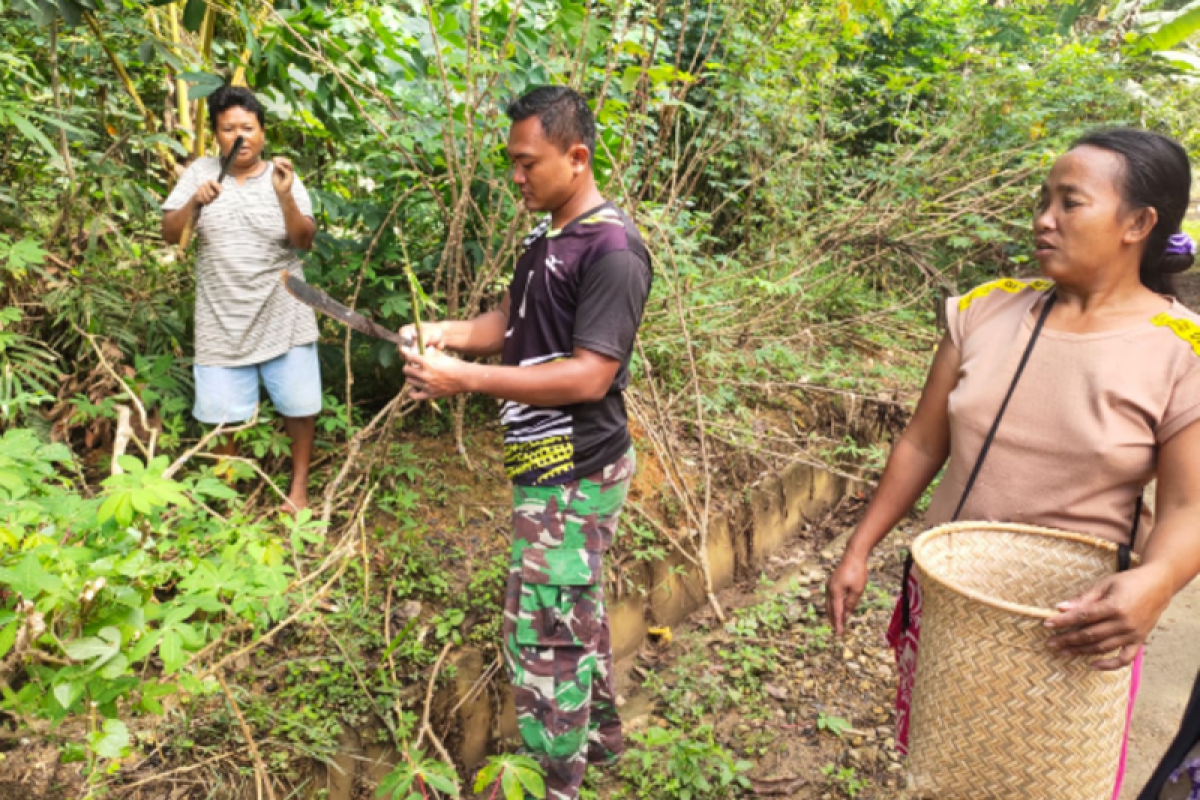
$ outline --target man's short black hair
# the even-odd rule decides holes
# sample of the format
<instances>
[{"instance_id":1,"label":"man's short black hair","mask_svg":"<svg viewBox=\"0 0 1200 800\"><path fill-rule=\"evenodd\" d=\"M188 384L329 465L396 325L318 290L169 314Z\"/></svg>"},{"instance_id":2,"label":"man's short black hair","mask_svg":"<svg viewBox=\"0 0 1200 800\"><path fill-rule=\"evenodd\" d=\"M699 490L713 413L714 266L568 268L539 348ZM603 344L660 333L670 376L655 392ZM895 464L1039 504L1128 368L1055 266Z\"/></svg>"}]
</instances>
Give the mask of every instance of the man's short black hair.
<instances>
[{"instance_id":1,"label":"man's short black hair","mask_svg":"<svg viewBox=\"0 0 1200 800\"><path fill-rule=\"evenodd\" d=\"M546 137L564 151L576 144L583 143L589 150L589 161L595 152L596 129L594 117L584 97L572 89L561 86L544 86L533 89L507 106L507 115L514 122L519 122L535 116L539 119Z\"/></svg>"},{"instance_id":2,"label":"man's short black hair","mask_svg":"<svg viewBox=\"0 0 1200 800\"><path fill-rule=\"evenodd\" d=\"M215 132L220 114L234 107L240 107L255 114L261 127L265 128L265 114L262 106L254 95L248 88L226 85L219 88L208 97L207 104L211 127Z\"/></svg>"}]
</instances>

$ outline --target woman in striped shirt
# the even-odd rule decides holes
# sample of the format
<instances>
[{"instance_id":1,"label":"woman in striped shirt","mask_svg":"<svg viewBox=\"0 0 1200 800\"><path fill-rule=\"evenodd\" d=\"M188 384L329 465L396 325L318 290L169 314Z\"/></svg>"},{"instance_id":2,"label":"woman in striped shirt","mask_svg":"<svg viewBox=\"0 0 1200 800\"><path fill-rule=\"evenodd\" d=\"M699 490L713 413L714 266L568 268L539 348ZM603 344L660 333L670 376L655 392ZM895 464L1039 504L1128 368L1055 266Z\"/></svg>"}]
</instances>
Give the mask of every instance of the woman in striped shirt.
<instances>
[{"instance_id":1,"label":"woman in striped shirt","mask_svg":"<svg viewBox=\"0 0 1200 800\"><path fill-rule=\"evenodd\" d=\"M315 418L321 407L320 373L316 350L318 331L313 311L292 298L280 283L282 269L302 276L302 265L295 251L310 248L316 233L310 198L287 158L263 159L265 114L261 105L247 88L225 86L208 99L210 117L222 157L228 157L239 136L243 143L230 162L226 176L219 181L220 159L213 157L200 158L187 169L163 206L163 235L168 243L178 243L189 220L197 217L195 229L199 244L196 264L195 329L195 418L205 424L234 424L252 418L264 383L292 442L292 484L283 509L291 514L306 507L308 472L315 432ZM228 439L221 449L231 455L234 444Z\"/></svg>"}]
</instances>

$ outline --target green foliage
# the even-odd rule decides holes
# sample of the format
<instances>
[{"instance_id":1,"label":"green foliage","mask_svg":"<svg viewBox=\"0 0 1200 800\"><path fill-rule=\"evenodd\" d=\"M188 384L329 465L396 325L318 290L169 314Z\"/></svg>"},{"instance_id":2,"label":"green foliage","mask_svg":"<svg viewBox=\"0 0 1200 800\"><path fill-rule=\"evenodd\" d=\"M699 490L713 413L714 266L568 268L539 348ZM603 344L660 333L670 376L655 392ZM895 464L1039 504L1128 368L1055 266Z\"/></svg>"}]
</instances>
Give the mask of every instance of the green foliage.
<instances>
[{"instance_id":1,"label":"green foliage","mask_svg":"<svg viewBox=\"0 0 1200 800\"><path fill-rule=\"evenodd\" d=\"M58 379L58 374L55 368L58 359L54 353L30 337L12 329L21 322L23 315L19 308L0 308L0 431L21 419L28 410L48 402L53 398L53 389Z\"/></svg>"},{"instance_id":2,"label":"green foliage","mask_svg":"<svg viewBox=\"0 0 1200 800\"><path fill-rule=\"evenodd\" d=\"M107 479L103 496L92 497L79 493L76 481L62 472L74 459L63 444L45 444L28 430L16 429L0 436L0 577L13 593L0 615L0 638L10 650L21 628L33 633L24 646L46 657L32 659L22 684L0 702L1 708L22 718L38 717L57 722L94 706L105 722L87 739L91 752L98 758L116 758L129 744L127 729L121 719L131 707L151 714L163 714L163 698L181 691L194 696L215 691L215 683L186 668L193 655L218 637L230 622L242 621L259 631L280 618L291 603L284 593L293 568L284 565L282 542L263 527L240 519L231 525L199 509L193 498L217 503L234 495L223 483L202 472L178 481L163 475L167 461L161 457L146 465L129 455L119 460L126 471Z\"/></svg>"},{"instance_id":3,"label":"green foliage","mask_svg":"<svg viewBox=\"0 0 1200 800\"><path fill-rule=\"evenodd\" d=\"M817 722L817 730L830 733L840 738L847 731L852 728L852 724L847 720L843 718L835 716L827 715L823 712L819 712Z\"/></svg>"},{"instance_id":4,"label":"green foliage","mask_svg":"<svg viewBox=\"0 0 1200 800\"><path fill-rule=\"evenodd\" d=\"M119 457L118 462L123 471L106 479L102 484L106 489L104 502L97 512L97 521L101 523L114 519L118 525L124 527L131 524L136 514L148 514L172 505L187 509L192 505L181 491L182 487L175 481L162 475L169 465L169 459L162 455L146 466L139 459L128 455Z\"/></svg>"},{"instance_id":5,"label":"green foliage","mask_svg":"<svg viewBox=\"0 0 1200 800\"><path fill-rule=\"evenodd\" d=\"M1186 42L1200 31L1200 2L1192 1L1177 9L1148 14L1143 17L1140 34L1135 40L1135 51L1169 51ZM1200 61L1194 57L1190 60L1190 66L1195 67L1200 66ZM1178 58L1187 54L1177 53L1167 57Z\"/></svg>"},{"instance_id":6,"label":"green foliage","mask_svg":"<svg viewBox=\"0 0 1200 800\"><path fill-rule=\"evenodd\" d=\"M830 786L834 787L847 797L854 798L862 791L869 787L870 783L868 779L859 776L853 766L838 766L830 764L822 767L821 772L826 778Z\"/></svg>"},{"instance_id":7,"label":"green foliage","mask_svg":"<svg viewBox=\"0 0 1200 800\"><path fill-rule=\"evenodd\" d=\"M435 758L426 758L424 752L410 746L403 749L401 761L380 783L375 796L389 800L429 800L431 791L438 792L436 796L456 798L460 796L459 782L453 767Z\"/></svg>"},{"instance_id":8,"label":"green foliage","mask_svg":"<svg viewBox=\"0 0 1200 800\"><path fill-rule=\"evenodd\" d=\"M621 796L645 800L720 800L734 797L751 786L746 774L752 767L750 762L738 760L714 740L711 726L703 725L689 734L656 726L629 736L634 744L625 755L618 770L625 783Z\"/></svg>"},{"instance_id":9,"label":"green foliage","mask_svg":"<svg viewBox=\"0 0 1200 800\"><path fill-rule=\"evenodd\" d=\"M527 756L508 754L502 754L489 757L488 762L479 772L474 783L474 792L481 793L489 786L498 787L504 800L524 800L531 795L536 798L544 798L546 794L544 779L544 771L538 762Z\"/></svg>"}]
</instances>

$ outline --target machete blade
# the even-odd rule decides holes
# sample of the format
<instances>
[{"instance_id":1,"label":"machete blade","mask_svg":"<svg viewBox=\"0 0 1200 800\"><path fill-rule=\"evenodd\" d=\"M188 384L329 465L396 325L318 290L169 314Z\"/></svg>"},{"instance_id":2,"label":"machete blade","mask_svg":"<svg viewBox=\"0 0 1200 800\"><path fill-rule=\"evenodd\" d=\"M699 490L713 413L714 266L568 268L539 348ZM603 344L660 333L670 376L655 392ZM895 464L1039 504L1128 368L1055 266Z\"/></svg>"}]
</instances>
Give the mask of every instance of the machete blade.
<instances>
[{"instance_id":1,"label":"machete blade","mask_svg":"<svg viewBox=\"0 0 1200 800\"><path fill-rule=\"evenodd\" d=\"M324 292L308 284L285 269L281 271L281 279L288 292L299 301L315 310L341 322L354 330L369 336L400 344L402 340L399 334L384 327L334 300Z\"/></svg>"}]
</instances>

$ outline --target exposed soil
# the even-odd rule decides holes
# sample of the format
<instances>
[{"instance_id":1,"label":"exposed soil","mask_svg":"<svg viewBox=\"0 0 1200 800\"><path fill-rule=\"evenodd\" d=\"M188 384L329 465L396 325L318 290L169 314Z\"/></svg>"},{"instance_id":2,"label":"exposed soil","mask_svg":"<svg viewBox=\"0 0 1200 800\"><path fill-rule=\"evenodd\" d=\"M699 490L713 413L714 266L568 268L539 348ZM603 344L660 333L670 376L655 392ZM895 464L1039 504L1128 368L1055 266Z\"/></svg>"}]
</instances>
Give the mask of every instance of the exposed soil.
<instances>
[{"instance_id":1,"label":"exposed soil","mask_svg":"<svg viewBox=\"0 0 1200 800\"><path fill-rule=\"evenodd\" d=\"M693 731L700 725L712 725L715 741L754 765L749 774L756 795L809 800L844 797L850 780L857 798L891 800L903 796L902 767L894 748L893 701L895 678L892 655L883 640L902 571L903 553L917 529L912 524L897 532L872 557L871 585L842 640L829 635L823 613L823 585L864 505L863 498L850 498L836 514L773 556L761 574L721 594L720 599L729 621L719 625L710 609L696 615L666 643L647 644L619 688L628 699L622 713L631 736L655 726ZM620 797L621 780L592 770L600 798ZM756 673L746 651L767 653L766 667ZM757 624L759 631L749 637L743 632ZM705 709L698 718L691 714L697 708Z\"/></svg>"}]
</instances>

